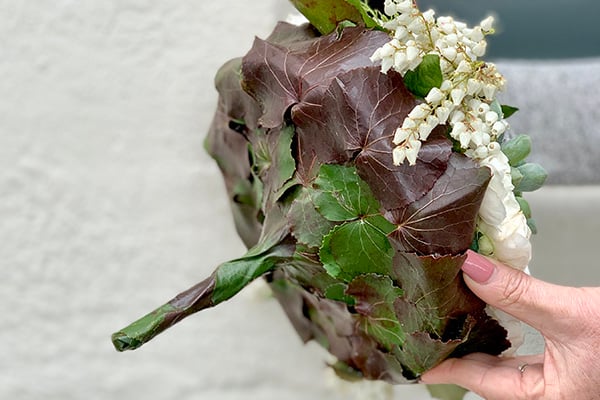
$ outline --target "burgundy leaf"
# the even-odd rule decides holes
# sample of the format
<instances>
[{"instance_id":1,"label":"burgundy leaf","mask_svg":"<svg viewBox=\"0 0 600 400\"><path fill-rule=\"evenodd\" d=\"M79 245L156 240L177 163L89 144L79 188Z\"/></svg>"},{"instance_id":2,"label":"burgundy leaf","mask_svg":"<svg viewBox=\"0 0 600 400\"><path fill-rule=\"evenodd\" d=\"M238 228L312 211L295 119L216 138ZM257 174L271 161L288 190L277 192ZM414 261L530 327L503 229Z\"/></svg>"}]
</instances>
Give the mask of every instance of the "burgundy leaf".
<instances>
[{"instance_id":1,"label":"burgundy leaf","mask_svg":"<svg viewBox=\"0 0 600 400\"><path fill-rule=\"evenodd\" d=\"M277 41L256 39L250 52L244 57L242 65L243 87L261 106L262 116L259 121L260 125L266 128L273 128L281 125L286 114L292 105L300 103L317 103L333 78L342 72L373 64L369 58L377 49L389 40L389 36L383 32L366 30L358 27L344 29L340 35L336 33L312 39L300 40L306 37L301 35L297 36L281 33L282 29L289 33L292 28L288 24L280 23L271 37Z\"/></svg>"},{"instance_id":2,"label":"burgundy leaf","mask_svg":"<svg viewBox=\"0 0 600 400\"><path fill-rule=\"evenodd\" d=\"M358 156L356 160L356 165L359 174L369 185L384 209L389 210L402 208L411 203L422 198L433 186L436 181L443 173L447 167L451 153L452 144L445 136L446 126L438 126L431 134L427 141L423 145L419 153L416 165L411 166L406 163L398 166L393 165L391 158L393 147L392 139L394 131L390 132L387 136L373 142L369 149Z\"/></svg>"},{"instance_id":3,"label":"burgundy leaf","mask_svg":"<svg viewBox=\"0 0 600 400\"><path fill-rule=\"evenodd\" d=\"M208 152L216 161L222 173L230 200L236 228L245 245L249 248L256 244L260 235L262 227L259 221L260 207L260 201L257 191L257 183L251 173L251 167L248 155L248 137L260 113L258 106L254 100L241 89L239 74L241 66L241 58L227 63L219 70L216 80L216 85L220 95L217 110L205 141L205 146Z\"/></svg>"},{"instance_id":4,"label":"burgundy leaf","mask_svg":"<svg viewBox=\"0 0 600 400\"><path fill-rule=\"evenodd\" d=\"M228 119L227 124L223 127L233 128L246 136L248 130L255 130L257 127L257 121L261 114L260 108L256 101L242 89L240 78L242 65L242 58L237 58L229 61L220 68L215 78L215 86L219 93L219 100L218 107L224 112ZM242 124L241 128L234 124Z\"/></svg>"},{"instance_id":5,"label":"burgundy leaf","mask_svg":"<svg viewBox=\"0 0 600 400\"><path fill-rule=\"evenodd\" d=\"M349 311L345 303L323 298L313 291L305 289L300 283L295 281L296 273L295 268L291 266L286 268L274 271L271 286L275 295L295 328L304 341L315 340L323 345L332 354L350 370L358 371L361 376L368 379L380 379L392 383L406 383L410 381L404 377L402 367L395 356L391 353L380 350L378 343L363 331L359 322L360 316Z\"/></svg>"},{"instance_id":6,"label":"burgundy leaf","mask_svg":"<svg viewBox=\"0 0 600 400\"><path fill-rule=\"evenodd\" d=\"M414 252L421 254L457 254L466 251L472 242L477 215L490 177L490 171L486 168L479 167L471 160L464 156L454 153L450 158L445 172L435 183L433 187L425 196L403 208L389 211L386 216L390 221L398 225L398 229L391 234L391 238L396 241L399 251Z\"/></svg>"},{"instance_id":7,"label":"burgundy leaf","mask_svg":"<svg viewBox=\"0 0 600 400\"><path fill-rule=\"evenodd\" d=\"M398 252L394 260L394 278L404 291L404 296L398 298L394 303L397 317L406 333L427 332L434 338L442 340L443 342L466 339L465 343L480 340L473 332L485 330L488 340L497 344L491 347L479 346L478 351L498 354L510 345L506 340L506 331L498 324L489 324L490 318L485 312L486 304L475 296L467 287L462 278L461 268L466 256L419 256L412 254Z\"/></svg>"},{"instance_id":8,"label":"burgundy leaf","mask_svg":"<svg viewBox=\"0 0 600 400\"><path fill-rule=\"evenodd\" d=\"M318 104L301 104L295 109L293 120L298 130L298 163L303 166L299 172L309 177L314 174L311 167L320 163L344 163L356 159L356 164L360 177L368 183L384 209L401 208L425 195L447 168L447 162L452 152L452 145L445 135L445 126L437 128L423 146L416 166L403 165L394 166L392 162L393 136L396 129L401 126L408 113L418 104L414 97L405 87L400 74L392 71L382 75L377 65L348 71L339 75L333 80Z\"/></svg>"},{"instance_id":9,"label":"burgundy leaf","mask_svg":"<svg viewBox=\"0 0 600 400\"><path fill-rule=\"evenodd\" d=\"M462 341L457 339L444 342L441 340L433 338L426 332L415 332L407 337L405 344L401 351L395 351L395 355L402 365L409 371L415 375L410 378L415 378L424 372L432 368L448 357L460 345Z\"/></svg>"}]
</instances>

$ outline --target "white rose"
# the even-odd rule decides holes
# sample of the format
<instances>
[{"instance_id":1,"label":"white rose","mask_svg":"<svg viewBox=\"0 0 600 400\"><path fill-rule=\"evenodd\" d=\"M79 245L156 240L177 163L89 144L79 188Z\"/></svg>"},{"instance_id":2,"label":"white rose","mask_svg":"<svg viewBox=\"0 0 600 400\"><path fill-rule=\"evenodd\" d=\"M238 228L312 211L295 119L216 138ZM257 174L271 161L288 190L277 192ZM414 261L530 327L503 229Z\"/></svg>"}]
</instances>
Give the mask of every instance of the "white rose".
<instances>
[{"instance_id":1,"label":"white rose","mask_svg":"<svg viewBox=\"0 0 600 400\"><path fill-rule=\"evenodd\" d=\"M520 207L514 196L513 192L514 186L512 185L511 168L507 157L502 152L498 152L481 160L480 165L490 167L492 176L485 194L479 211L479 215L483 221L490 225L497 226L501 225L506 219L510 219L520 211Z\"/></svg>"},{"instance_id":2,"label":"white rose","mask_svg":"<svg viewBox=\"0 0 600 400\"><path fill-rule=\"evenodd\" d=\"M531 232L527 224L527 220L521 211L513 216L505 220L498 226L491 225L482 220L479 223L479 230L490 239L494 247L493 256L496 259L516 269L523 270L527 267L531 258L531 245L530 240Z\"/></svg>"}]
</instances>

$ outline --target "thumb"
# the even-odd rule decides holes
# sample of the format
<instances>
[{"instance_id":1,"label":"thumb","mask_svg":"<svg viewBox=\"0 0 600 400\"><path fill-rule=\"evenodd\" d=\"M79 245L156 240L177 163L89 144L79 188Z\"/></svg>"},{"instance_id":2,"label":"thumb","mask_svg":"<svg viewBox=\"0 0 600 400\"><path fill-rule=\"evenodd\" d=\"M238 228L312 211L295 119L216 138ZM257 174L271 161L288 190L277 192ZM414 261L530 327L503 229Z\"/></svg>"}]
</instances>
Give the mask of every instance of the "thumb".
<instances>
[{"instance_id":1,"label":"thumb","mask_svg":"<svg viewBox=\"0 0 600 400\"><path fill-rule=\"evenodd\" d=\"M568 327L569 317L572 313L574 301L577 297L574 288L555 285L536 279L520 271L502 264L469 250L465 261L462 267L467 285L479 297L487 303L511 315L544 333L548 329L553 332L557 333Z\"/></svg>"}]
</instances>

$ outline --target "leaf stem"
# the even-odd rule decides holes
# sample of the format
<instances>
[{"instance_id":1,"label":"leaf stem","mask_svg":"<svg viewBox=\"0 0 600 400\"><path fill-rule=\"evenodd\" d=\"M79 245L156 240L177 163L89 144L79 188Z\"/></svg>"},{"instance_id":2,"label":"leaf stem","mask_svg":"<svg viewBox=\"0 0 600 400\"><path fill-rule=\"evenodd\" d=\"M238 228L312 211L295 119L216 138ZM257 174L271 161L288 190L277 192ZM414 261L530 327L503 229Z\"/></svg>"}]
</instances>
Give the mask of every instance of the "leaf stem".
<instances>
[{"instance_id":1,"label":"leaf stem","mask_svg":"<svg viewBox=\"0 0 600 400\"><path fill-rule=\"evenodd\" d=\"M179 294L174 298L165 304L112 335L112 342L117 351L133 350L138 348L162 332L188 316L201 310L214 306L212 298L215 286L215 273L208 278L185 291Z\"/></svg>"}]
</instances>

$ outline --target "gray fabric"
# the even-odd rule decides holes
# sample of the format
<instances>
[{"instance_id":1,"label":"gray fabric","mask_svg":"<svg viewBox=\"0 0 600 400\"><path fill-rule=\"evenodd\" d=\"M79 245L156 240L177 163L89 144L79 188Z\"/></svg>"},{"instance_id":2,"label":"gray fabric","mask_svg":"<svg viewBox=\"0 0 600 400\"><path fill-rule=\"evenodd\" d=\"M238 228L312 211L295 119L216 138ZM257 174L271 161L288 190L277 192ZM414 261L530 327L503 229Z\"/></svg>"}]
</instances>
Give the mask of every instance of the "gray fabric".
<instances>
[{"instance_id":1,"label":"gray fabric","mask_svg":"<svg viewBox=\"0 0 600 400\"><path fill-rule=\"evenodd\" d=\"M542 164L549 172L548 184L600 184L600 128L598 124L600 117L600 58L564 61L498 61L497 65L508 81L508 87L501 96L501 102L519 107L520 111L510 118L511 134L527 133L532 137L534 146L530 160Z\"/></svg>"}]
</instances>

